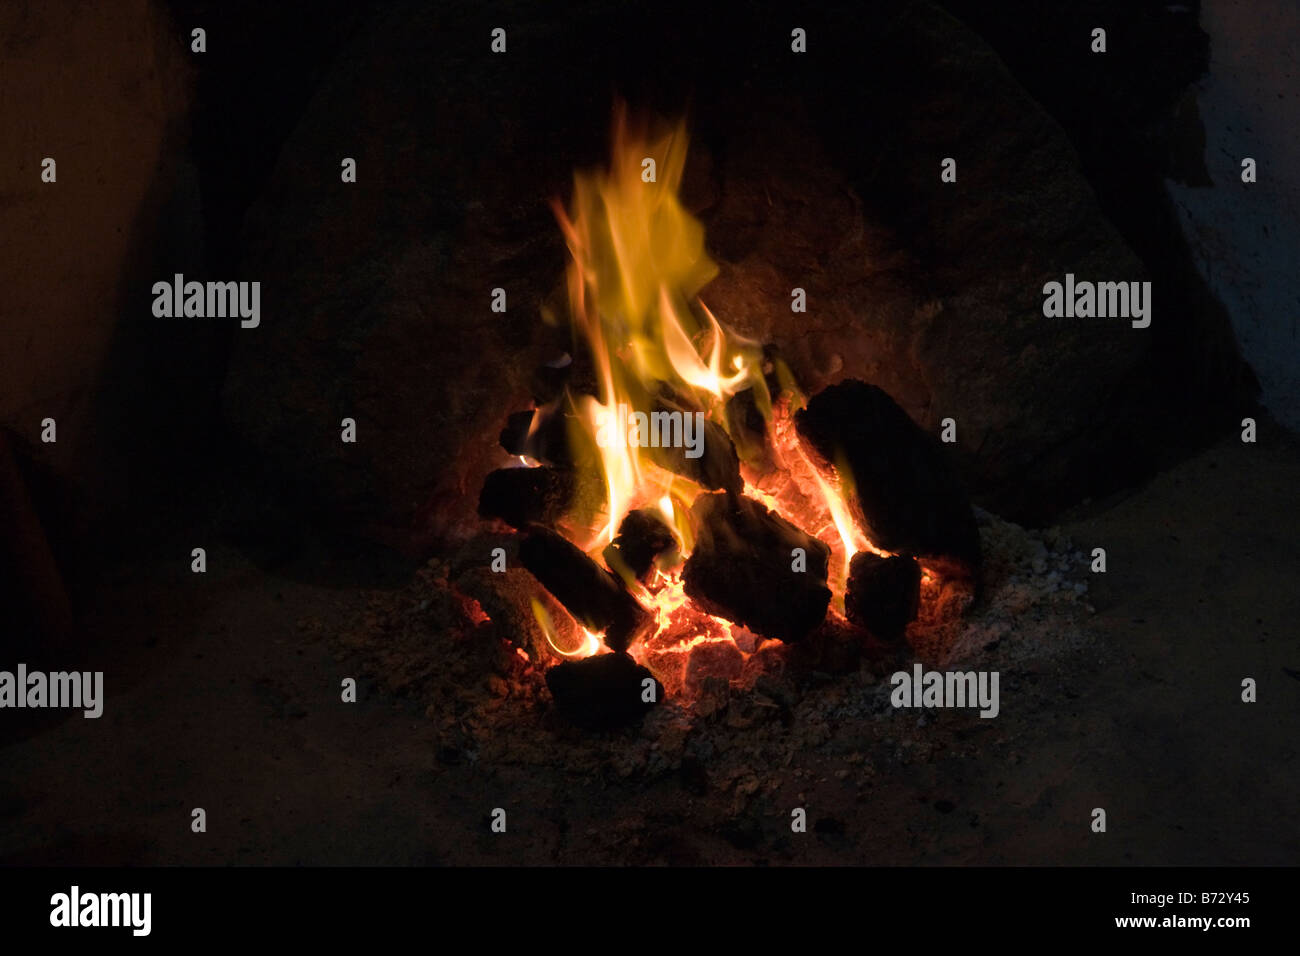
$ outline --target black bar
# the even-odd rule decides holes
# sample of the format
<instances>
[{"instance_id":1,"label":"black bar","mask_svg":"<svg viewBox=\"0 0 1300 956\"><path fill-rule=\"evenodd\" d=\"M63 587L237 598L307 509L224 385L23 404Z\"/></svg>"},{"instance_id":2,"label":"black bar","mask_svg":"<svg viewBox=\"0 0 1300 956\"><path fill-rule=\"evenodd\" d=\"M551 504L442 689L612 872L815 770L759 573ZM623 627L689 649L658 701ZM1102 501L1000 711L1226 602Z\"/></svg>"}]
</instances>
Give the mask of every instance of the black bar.
<instances>
[{"instance_id":1,"label":"black bar","mask_svg":"<svg viewBox=\"0 0 1300 956\"><path fill-rule=\"evenodd\" d=\"M1256 930L1270 935L1285 930L1293 874L1284 868L963 868L600 869L584 868L366 869L357 868L0 868L0 918L7 934L66 937L73 932L86 941L134 937L131 927L54 927L52 897L77 885L82 902L89 893L151 893L149 938L166 942L243 942L284 937L300 943L408 938L438 948L476 943L495 948L508 936L541 941L559 924L593 940L605 932L688 938L720 932L735 941L785 928L807 934L846 933L866 946L893 936L916 943L997 941L1064 942L1098 937L1179 943L1197 935L1231 943ZM1237 920L1244 917L1249 925L1179 926L1177 920ZM1120 920L1154 918L1153 926L1119 926Z\"/></svg>"}]
</instances>

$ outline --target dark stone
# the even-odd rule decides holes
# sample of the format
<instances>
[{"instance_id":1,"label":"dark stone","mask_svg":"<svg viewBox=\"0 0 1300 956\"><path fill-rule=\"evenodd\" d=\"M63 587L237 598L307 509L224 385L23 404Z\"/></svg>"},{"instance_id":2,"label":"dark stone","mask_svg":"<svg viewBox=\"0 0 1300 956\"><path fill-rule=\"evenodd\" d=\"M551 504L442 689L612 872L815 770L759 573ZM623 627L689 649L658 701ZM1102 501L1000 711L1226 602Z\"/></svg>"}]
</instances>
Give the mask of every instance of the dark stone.
<instances>
[{"instance_id":1,"label":"dark stone","mask_svg":"<svg viewBox=\"0 0 1300 956\"><path fill-rule=\"evenodd\" d=\"M676 539L672 531L656 512L646 509L629 512L621 523L614 541L603 552L607 566L616 573L621 574L625 570L631 577L645 580L654 566L655 557L675 547Z\"/></svg>"},{"instance_id":2,"label":"dark stone","mask_svg":"<svg viewBox=\"0 0 1300 956\"><path fill-rule=\"evenodd\" d=\"M603 633L604 643L615 651L625 651L636 635L652 621L649 615L625 589L617 577L591 560L586 554L559 534L540 526L530 526L520 548L520 559L526 569L580 622L589 630Z\"/></svg>"},{"instance_id":3,"label":"dark stone","mask_svg":"<svg viewBox=\"0 0 1300 956\"><path fill-rule=\"evenodd\" d=\"M948 572L971 576L979 565L979 535L969 501L955 469L936 438L922 431L882 389L852 379L827 388L812 398L807 407L796 413L795 422L800 439L830 468L848 466L852 489L850 505L855 517L879 548L923 558Z\"/></svg>"},{"instance_id":4,"label":"dark stone","mask_svg":"<svg viewBox=\"0 0 1300 956\"><path fill-rule=\"evenodd\" d=\"M626 653L598 654L585 659L564 661L546 671L546 681L559 713L570 722L588 729L609 729L626 725L639 720L663 699L664 688L645 667L639 665ZM655 683L654 703L644 702L644 681L647 677Z\"/></svg>"},{"instance_id":5,"label":"dark stone","mask_svg":"<svg viewBox=\"0 0 1300 956\"><path fill-rule=\"evenodd\" d=\"M686 593L708 612L743 625L758 634L788 642L798 641L822 622L832 595L826 584L830 548L754 500L740 496L713 494L698 496L692 508L697 528L695 545L682 573ZM800 573L792 570L792 548L803 548L807 557L807 570Z\"/></svg>"},{"instance_id":6,"label":"dark stone","mask_svg":"<svg viewBox=\"0 0 1300 956\"><path fill-rule=\"evenodd\" d=\"M488 474L482 487L478 508L479 515L488 518L499 518L517 529L535 523L550 525L563 516L573 503L575 491L575 478L572 472L543 466L500 469Z\"/></svg>"},{"instance_id":7,"label":"dark stone","mask_svg":"<svg viewBox=\"0 0 1300 956\"><path fill-rule=\"evenodd\" d=\"M1236 425L1255 389L1252 372L1242 358L1224 307L1198 271L1182 227L1180 212L1164 183L1170 180L1191 186L1210 186L1211 178L1195 84L1209 69L1210 38L1201 25L1197 2L1188 3L1186 12L1170 14L1170 5L1107 0L1067 6L990 4L979 0L943 0L952 12L976 31L995 49L1023 86L1060 123L1076 149L1102 209L1145 264L1160 295L1157 316L1150 330L1152 361L1145 383L1152 397L1149 410L1120 424L1139 444L1126 467L1107 469L1121 474L1171 444L1208 441L1218 427ZM1092 54L1089 46L1068 40L1101 24L1126 42L1112 45L1103 58ZM1161 323L1159 315L1178 317ZM1060 82L1066 73L1076 80Z\"/></svg>"},{"instance_id":8,"label":"dark stone","mask_svg":"<svg viewBox=\"0 0 1300 956\"><path fill-rule=\"evenodd\" d=\"M907 624L916 619L919 609L921 570L915 559L903 556L883 557L870 552L860 552L851 560L845 603L846 615L850 621L864 627L882 641L896 641L902 637Z\"/></svg>"}]
</instances>

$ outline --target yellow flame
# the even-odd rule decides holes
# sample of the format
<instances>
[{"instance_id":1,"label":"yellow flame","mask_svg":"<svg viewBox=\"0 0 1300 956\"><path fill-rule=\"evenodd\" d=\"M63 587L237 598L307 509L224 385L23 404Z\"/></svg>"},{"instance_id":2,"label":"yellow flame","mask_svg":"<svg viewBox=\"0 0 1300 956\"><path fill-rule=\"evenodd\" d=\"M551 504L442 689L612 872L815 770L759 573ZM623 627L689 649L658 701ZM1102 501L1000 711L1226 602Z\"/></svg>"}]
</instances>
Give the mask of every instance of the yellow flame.
<instances>
[{"instance_id":1,"label":"yellow flame","mask_svg":"<svg viewBox=\"0 0 1300 956\"><path fill-rule=\"evenodd\" d=\"M750 377L749 366L745 355L738 351L732 355L732 364L738 371L729 377L721 373L726 336L720 325L709 310L700 302L700 308L709 323L709 359L707 364L696 351L680 318L673 308L673 303L664 289L661 304L663 317L664 348L673 369L682 381L719 399L732 395L747 383Z\"/></svg>"},{"instance_id":2,"label":"yellow flame","mask_svg":"<svg viewBox=\"0 0 1300 956\"><path fill-rule=\"evenodd\" d=\"M605 404L589 396L583 396L579 404L580 418L595 438L601 469L605 483L608 519L602 535L605 544L613 541L622 518L634 505L637 493L642 483L642 471L639 449L625 441L626 422L619 419L627 406L616 400Z\"/></svg>"},{"instance_id":3,"label":"yellow flame","mask_svg":"<svg viewBox=\"0 0 1300 956\"><path fill-rule=\"evenodd\" d=\"M657 135L631 128L621 105L615 113L611 165L606 169L575 173L571 207L553 206L572 258L566 276L573 327L589 347L595 367L597 396L578 400L578 419L589 440L595 440L607 497L606 521L598 539L611 542L625 513L669 492L672 478L652 478L637 446L626 439L625 411L651 412L662 386L710 416L720 418L723 399L761 380L761 352L756 345L727 332L696 295L717 273L717 268L704 249L704 226L686 211L678 197L688 143L684 121Z\"/></svg>"},{"instance_id":4,"label":"yellow flame","mask_svg":"<svg viewBox=\"0 0 1300 956\"><path fill-rule=\"evenodd\" d=\"M812 473L816 480L843 546L845 565L860 551L869 546L865 536L858 530L838 489L833 488L830 483L823 478L815 469Z\"/></svg>"}]
</instances>

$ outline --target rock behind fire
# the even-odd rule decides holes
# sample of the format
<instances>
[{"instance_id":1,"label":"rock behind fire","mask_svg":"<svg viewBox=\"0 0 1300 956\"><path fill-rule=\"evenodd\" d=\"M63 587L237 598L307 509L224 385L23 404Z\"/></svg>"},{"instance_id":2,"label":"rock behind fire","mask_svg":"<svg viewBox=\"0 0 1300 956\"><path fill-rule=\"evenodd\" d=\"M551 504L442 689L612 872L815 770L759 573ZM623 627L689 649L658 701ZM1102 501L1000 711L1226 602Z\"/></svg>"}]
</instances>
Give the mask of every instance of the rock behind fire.
<instances>
[{"instance_id":1,"label":"rock behind fire","mask_svg":"<svg viewBox=\"0 0 1300 956\"><path fill-rule=\"evenodd\" d=\"M698 527L695 546L682 574L686 593L709 613L740 624L761 635L788 642L797 641L814 629L824 619L831 593L826 585L830 548L751 498L723 494L699 495L691 509ZM795 548L802 549L806 567L796 558Z\"/></svg>"},{"instance_id":2,"label":"rock behind fire","mask_svg":"<svg viewBox=\"0 0 1300 956\"><path fill-rule=\"evenodd\" d=\"M589 729L608 729L630 724L640 719L664 698L664 688L645 667L639 665L625 653L618 652L558 663L546 672L546 682L561 716L579 726Z\"/></svg>"},{"instance_id":3,"label":"rock behind fire","mask_svg":"<svg viewBox=\"0 0 1300 956\"><path fill-rule=\"evenodd\" d=\"M801 441L820 458L824 468L848 469L853 491L849 502L856 518L878 547L926 559L946 572L973 577L979 562L979 535L969 500L955 469L936 438L921 430L884 390L857 380L848 380L820 391L794 418Z\"/></svg>"},{"instance_id":4,"label":"rock behind fire","mask_svg":"<svg viewBox=\"0 0 1300 956\"><path fill-rule=\"evenodd\" d=\"M1164 438L1164 406L1199 425L1170 389L1222 410L1235 406L1239 390L1218 368L1241 365L1229 336L1203 337L1157 285L1153 335L1119 322L1043 322L1041 288L1069 271L1088 278L1142 279L1142 264L1105 217L1070 137L1006 65L1026 54L1044 91L1090 109L1072 115L1089 143L1110 143L1110 103L1138 104L1142 122L1164 120L1167 84L1153 103L1123 81L1124 67L1091 70L1084 86L1064 76L1053 58L1060 47L1024 26L1061 5L960 3L972 16L965 24L932 2L902 4L819 4L818 52L794 75L788 45L773 42L767 16L732 17L726 45L709 18L656 16L611 44L614 4L581 4L559 19L537 3L515 20L530 39L510 45L511 67L447 39L466 28L461 4L383 4L362 30L334 30L344 45L317 50L319 72L251 128L277 131L283 146L247 136L241 150L263 191L245 214L240 278L263 279L262 326L233 334L223 405L232 429L267 472L267 486L373 533L370 520L421 533L469 537L477 530L472 500L492 461L501 417L534 397L548 401L583 361L574 349L571 369L543 365L544 390L536 388L536 365L569 345L537 316L562 276L565 243L545 199L568 196L577 155L599 160L617 75L649 90L697 86L683 191L706 225L705 244L721 270L703 296L717 318L740 335L779 347L801 388L811 393L846 376L881 384L925 428L961 408L962 442L954 449L964 478L986 507L1035 520L1124 476L1118 467ZM1142 40L1126 42L1137 68L1168 38L1198 36L1193 17L1150 16L1144 4L1127 4ZM1134 178L1126 157L1099 165L1151 200L1167 204L1160 174ZM360 152L358 181L344 185L329 157L340 148L340 117ZM996 52L968 23L996 21L1015 58ZM936 157L959 157L960 184L939 183ZM333 426L346 414L360 423L358 443L341 443ZM1152 379L1144 365L1158 351L1184 357ZM508 285L509 311L489 314L485 292ZM1118 0L1073 5L1076 21L1100 5L1120 19ZM795 286L807 291L808 312L788 307ZM692 82L697 65L729 82ZM1069 54L1100 64L1081 42Z\"/></svg>"}]
</instances>

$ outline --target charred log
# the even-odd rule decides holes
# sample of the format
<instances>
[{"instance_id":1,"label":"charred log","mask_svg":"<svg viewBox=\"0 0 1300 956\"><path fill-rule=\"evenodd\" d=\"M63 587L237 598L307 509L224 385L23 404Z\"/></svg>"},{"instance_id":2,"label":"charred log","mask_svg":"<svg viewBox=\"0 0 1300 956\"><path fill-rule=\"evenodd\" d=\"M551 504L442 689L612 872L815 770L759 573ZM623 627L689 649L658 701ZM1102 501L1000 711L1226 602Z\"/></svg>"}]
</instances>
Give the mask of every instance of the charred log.
<instances>
[{"instance_id":1,"label":"charred log","mask_svg":"<svg viewBox=\"0 0 1300 956\"><path fill-rule=\"evenodd\" d=\"M831 593L826 584L830 548L757 502L742 496L715 494L698 496L692 509L697 525L697 539L682 574L686 593L708 612L740 624L759 634L788 642L799 641L824 619ZM802 549L807 569L797 561L795 548Z\"/></svg>"},{"instance_id":2,"label":"charred log","mask_svg":"<svg viewBox=\"0 0 1300 956\"><path fill-rule=\"evenodd\" d=\"M979 564L979 536L969 501L956 472L937 440L920 429L883 389L851 379L820 391L795 417L796 430L804 444L819 457L825 469L848 467L853 488L850 505L863 528L881 548L928 559L948 572L972 577Z\"/></svg>"},{"instance_id":3,"label":"charred log","mask_svg":"<svg viewBox=\"0 0 1300 956\"><path fill-rule=\"evenodd\" d=\"M625 650L639 631L650 623L650 616L623 586L617 577L597 564L583 552L560 535L544 527L530 526L520 548L520 559L524 566L570 613L590 631L603 633L605 644L615 651Z\"/></svg>"},{"instance_id":4,"label":"charred log","mask_svg":"<svg viewBox=\"0 0 1300 956\"><path fill-rule=\"evenodd\" d=\"M574 380L575 364L573 357L570 353L557 348L551 359L536 367L531 377L530 386L534 399L540 406L558 399Z\"/></svg>"},{"instance_id":5,"label":"charred log","mask_svg":"<svg viewBox=\"0 0 1300 956\"><path fill-rule=\"evenodd\" d=\"M850 621L865 628L882 641L893 642L902 639L907 624L916 619L919 610L921 570L915 559L902 556L883 557L869 552L860 552L851 560L845 603L846 615Z\"/></svg>"},{"instance_id":6,"label":"charred log","mask_svg":"<svg viewBox=\"0 0 1300 956\"><path fill-rule=\"evenodd\" d=\"M639 665L625 653L600 654L586 659L561 662L546 672L546 682L561 716L579 726L589 729L608 729L630 724L640 719L663 699L664 688L645 667Z\"/></svg>"}]
</instances>

